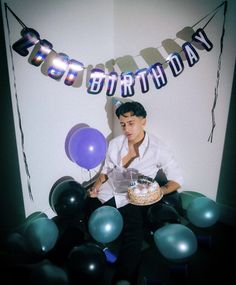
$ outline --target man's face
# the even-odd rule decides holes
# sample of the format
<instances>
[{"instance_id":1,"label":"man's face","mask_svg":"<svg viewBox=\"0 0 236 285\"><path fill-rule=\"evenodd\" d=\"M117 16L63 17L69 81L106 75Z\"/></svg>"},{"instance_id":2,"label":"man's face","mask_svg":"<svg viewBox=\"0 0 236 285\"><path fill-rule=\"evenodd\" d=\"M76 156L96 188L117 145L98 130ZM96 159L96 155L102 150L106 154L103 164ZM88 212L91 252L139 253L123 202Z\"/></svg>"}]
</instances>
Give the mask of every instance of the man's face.
<instances>
[{"instance_id":1,"label":"man's face","mask_svg":"<svg viewBox=\"0 0 236 285\"><path fill-rule=\"evenodd\" d=\"M135 142L135 143L139 141L143 138L144 133L144 129L146 122L146 118L134 116L131 112L129 112L122 115L119 118L119 119L122 130L124 134L130 142Z\"/></svg>"}]
</instances>

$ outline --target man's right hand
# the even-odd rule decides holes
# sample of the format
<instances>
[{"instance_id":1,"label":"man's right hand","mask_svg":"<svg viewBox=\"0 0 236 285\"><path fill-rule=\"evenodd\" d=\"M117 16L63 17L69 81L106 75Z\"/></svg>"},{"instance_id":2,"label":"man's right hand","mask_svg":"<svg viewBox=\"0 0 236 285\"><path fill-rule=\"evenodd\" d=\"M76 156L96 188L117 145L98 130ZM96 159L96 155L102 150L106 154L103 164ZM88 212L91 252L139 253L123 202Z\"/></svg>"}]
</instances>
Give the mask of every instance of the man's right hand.
<instances>
[{"instance_id":1,"label":"man's right hand","mask_svg":"<svg viewBox=\"0 0 236 285\"><path fill-rule=\"evenodd\" d=\"M98 194L99 189L93 186L94 187L91 187L88 191L88 196L92 198L96 198Z\"/></svg>"}]
</instances>

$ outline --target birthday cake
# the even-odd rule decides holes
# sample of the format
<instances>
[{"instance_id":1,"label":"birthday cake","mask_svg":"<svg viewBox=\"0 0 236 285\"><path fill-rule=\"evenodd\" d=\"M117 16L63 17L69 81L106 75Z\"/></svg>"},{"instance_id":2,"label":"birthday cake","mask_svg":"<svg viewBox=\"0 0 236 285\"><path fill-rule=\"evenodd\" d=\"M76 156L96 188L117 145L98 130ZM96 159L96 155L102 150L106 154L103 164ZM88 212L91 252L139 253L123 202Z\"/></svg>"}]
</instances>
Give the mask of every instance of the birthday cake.
<instances>
[{"instance_id":1,"label":"birthday cake","mask_svg":"<svg viewBox=\"0 0 236 285\"><path fill-rule=\"evenodd\" d=\"M128 188L128 197L131 204L137 205L141 205L145 206L146 205L150 205L160 200L161 199L163 195L159 185L156 181L150 178L145 176L142 176L138 178L138 179L131 182Z\"/></svg>"}]
</instances>

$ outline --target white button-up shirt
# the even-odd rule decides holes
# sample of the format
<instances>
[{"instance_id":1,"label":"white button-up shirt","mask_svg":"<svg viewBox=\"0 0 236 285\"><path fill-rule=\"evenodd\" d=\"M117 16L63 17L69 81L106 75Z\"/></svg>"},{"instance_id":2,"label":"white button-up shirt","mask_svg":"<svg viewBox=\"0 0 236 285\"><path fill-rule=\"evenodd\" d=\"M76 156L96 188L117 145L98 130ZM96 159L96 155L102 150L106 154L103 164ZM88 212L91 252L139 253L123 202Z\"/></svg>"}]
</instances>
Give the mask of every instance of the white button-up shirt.
<instances>
[{"instance_id":1,"label":"white button-up shirt","mask_svg":"<svg viewBox=\"0 0 236 285\"><path fill-rule=\"evenodd\" d=\"M139 148L139 156L132 161L127 168L124 168L122 164L122 158L128 154L128 139L123 135L118 136L110 141L104 165L101 173L108 175L108 179L100 188L98 194L98 199L103 203L114 197L117 208L124 206L129 203L127 195L127 190L130 183L138 173L155 179L155 177L159 169L162 169L168 180L174 181L181 185L183 184L183 178L181 172L181 170L169 148L158 138L146 132L145 137Z\"/></svg>"}]
</instances>

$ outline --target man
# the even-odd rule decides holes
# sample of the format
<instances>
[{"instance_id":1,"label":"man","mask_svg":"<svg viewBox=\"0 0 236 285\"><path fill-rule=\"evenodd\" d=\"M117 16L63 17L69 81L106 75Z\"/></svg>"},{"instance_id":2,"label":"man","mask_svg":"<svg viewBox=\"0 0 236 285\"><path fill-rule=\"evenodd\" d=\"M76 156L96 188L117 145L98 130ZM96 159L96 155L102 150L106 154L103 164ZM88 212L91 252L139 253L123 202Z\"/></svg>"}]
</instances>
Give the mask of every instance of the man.
<instances>
[{"instance_id":1,"label":"man","mask_svg":"<svg viewBox=\"0 0 236 285\"><path fill-rule=\"evenodd\" d=\"M123 218L124 224L121 236L122 242L117 261L116 272L114 278L114 283L119 280L127 280L132 284L138 285L136 278L138 267L140 261L142 244L144 236L144 231L143 229L145 221L144 213L147 213L148 206L138 206L130 204L127 195L127 187L124 187L124 178L122 182L121 179L128 173L139 173L148 177L155 178L157 172L161 169L166 174L167 182L160 188L164 195L174 193L181 187L183 180L180 169L171 152L159 139L145 131L146 119L147 113L143 106L137 102L127 102L120 105L116 110L116 116L118 117L123 134L115 138L110 141L104 166L98 178L89 192L89 196L92 198L95 208L101 205L110 205L118 208Z\"/></svg>"}]
</instances>

